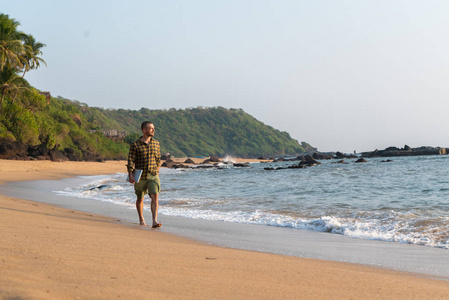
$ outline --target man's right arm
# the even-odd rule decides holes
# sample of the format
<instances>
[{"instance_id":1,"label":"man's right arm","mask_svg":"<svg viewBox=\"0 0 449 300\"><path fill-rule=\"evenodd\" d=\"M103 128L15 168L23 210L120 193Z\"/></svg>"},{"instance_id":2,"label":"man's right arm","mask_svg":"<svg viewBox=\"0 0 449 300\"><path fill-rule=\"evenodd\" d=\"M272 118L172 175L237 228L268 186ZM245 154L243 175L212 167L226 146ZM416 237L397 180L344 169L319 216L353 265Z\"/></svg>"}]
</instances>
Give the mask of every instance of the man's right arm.
<instances>
[{"instance_id":1,"label":"man's right arm","mask_svg":"<svg viewBox=\"0 0 449 300\"><path fill-rule=\"evenodd\" d=\"M134 143L130 145L130 149L129 151L127 168L128 172L129 182L131 183L135 183L135 179L134 178L133 173L135 166L136 151L136 147Z\"/></svg>"}]
</instances>

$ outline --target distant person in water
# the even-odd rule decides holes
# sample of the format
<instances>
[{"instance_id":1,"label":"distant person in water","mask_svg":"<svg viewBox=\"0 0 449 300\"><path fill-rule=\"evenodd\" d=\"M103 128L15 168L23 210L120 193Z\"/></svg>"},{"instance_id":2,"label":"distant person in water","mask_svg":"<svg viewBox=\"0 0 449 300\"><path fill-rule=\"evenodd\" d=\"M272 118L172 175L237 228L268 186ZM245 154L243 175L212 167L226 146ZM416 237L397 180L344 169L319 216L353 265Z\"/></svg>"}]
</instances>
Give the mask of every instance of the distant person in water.
<instances>
[{"instance_id":1,"label":"distant person in water","mask_svg":"<svg viewBox=\"0 0 449 300\"><path fill-rule=\"evenodd\" d=\"M155 128L153 123L146 121L141 124L141 128L143 135L132 144L129 151L127 168L128 170L129 182L134 184L135 193L137 197L136 206L139 218L140 225L146 225L143 215L143 201L145 194L149 194L151 201L152 223L153 228L161 227L162 224L157 222L158 206L158 195L160 191L160 187L159 170L161 161L160 148L159 142L154 139ZM139 181L137 182L133 175L134 169L141 169L142 173Z\"/></svg>"}]
</instances>

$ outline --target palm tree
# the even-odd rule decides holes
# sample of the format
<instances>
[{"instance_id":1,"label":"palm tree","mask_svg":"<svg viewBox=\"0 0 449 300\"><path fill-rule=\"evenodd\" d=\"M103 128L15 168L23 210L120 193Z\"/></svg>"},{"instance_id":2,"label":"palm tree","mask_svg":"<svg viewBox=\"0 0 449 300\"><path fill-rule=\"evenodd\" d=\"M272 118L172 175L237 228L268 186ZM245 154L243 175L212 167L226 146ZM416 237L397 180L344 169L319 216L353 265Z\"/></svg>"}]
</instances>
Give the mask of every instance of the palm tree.
<instances>
[{"instance_id":1,"label":"palm tree","mask_svg":"<svg viewBox=\"0 0 449 300\"><path fill-rule=\"evenodd\" d=\"M9 18L9 16L4 14L0 14L0 71L2 71L6 68L12 68L18 70L24 68L24 61L23 57L25 53L23 41L26 35L22 32L17 30L17 27L21 24L17 21Z\"/></svg>"},{"instance_id":2,"label":"palm tree","mask_svg":"<svg viewBox=\"0 0 449 300\"><path fill-rule=\"evenodd\" d=\"M29 83L24 79L18 75L16 70L6 68L0 72L0 96L1 94L0 103L0 115L2 114L3 108L3 102L5 97L7 96L14 100L18 93L24 90L29 89Z\"/></svg>"},{"instance_id":3,"label":"palm tree","mask_svg":"<svg viewBox=\"0 0 449 300\"><path fill-rule=\"evenodd\" d=\"M35 38L31 35L26 35L24 38L24 45L25 51L24 60L24 69L23 73L22 78L24 77L25 73L32 69L37 69L40 65L40 63L44 63L46 66L46 62L40 57L38 56L42 55L41 47L42 49L46 45L42 43L35 40Z\"/></svg>"}]
</instances>

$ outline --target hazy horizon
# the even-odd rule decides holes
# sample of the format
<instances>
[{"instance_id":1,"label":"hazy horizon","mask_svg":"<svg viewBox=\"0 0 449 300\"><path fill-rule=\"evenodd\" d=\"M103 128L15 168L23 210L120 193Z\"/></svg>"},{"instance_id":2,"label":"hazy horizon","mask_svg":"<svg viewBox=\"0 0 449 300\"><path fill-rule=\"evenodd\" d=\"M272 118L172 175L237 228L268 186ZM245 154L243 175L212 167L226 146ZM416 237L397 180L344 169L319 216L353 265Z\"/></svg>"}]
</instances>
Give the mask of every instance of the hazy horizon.
<instances>
[{"instance_id":1,"label":"hazy horizon","mask_svg":"<svg viewBox=\"0 0 449 300\"><path fill-rule=\"evenodd\" d=\"M266 124L287 133L300 142L304 141L321 151L363 152L390 147L449 146L446 135L449 87L445 80L449 74L449 42L446 38L449 32L449 1L299 1L152 1L86 1L68 2L44 0L39 2L27 0L4 3L0 12L7 14L21 23L20 30L31 34L39 41L46 44L43 57L48 65L26 74L25 78L34 86L51 94L86 103L90 106L139 110L143 107L157 109L222 106L228 108L240 108Z\"/></svg>"}]
</instances>

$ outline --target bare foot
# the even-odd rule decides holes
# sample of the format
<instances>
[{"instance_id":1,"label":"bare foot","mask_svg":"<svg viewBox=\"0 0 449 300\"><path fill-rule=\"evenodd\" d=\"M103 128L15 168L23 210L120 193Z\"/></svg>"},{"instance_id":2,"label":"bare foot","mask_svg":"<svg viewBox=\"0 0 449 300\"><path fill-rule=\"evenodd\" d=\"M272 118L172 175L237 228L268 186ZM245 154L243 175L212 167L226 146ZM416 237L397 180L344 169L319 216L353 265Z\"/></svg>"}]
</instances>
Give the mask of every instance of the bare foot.
<instances>
[{"instance_id":1,"label":"bare foot","mask_svg":"<svg viewBox=\"0 0 449 300\"><path fill-rule=\"evenodd\" d=\"M155 222L157 223L153 223L152 228L157 228L163 226L161 225L163 224L159 223Z\"/></svg>"},{"instance_id":2,"label":"bare foot","mask_svg":"<svg viewBox=\"0 0 449 300\"><path fill-rule=\"evenodd\" d=\"M140 225L142 226L146 226L148 225L144 222L146 221L140 221Z\"/></svg>"}]
</instances>

